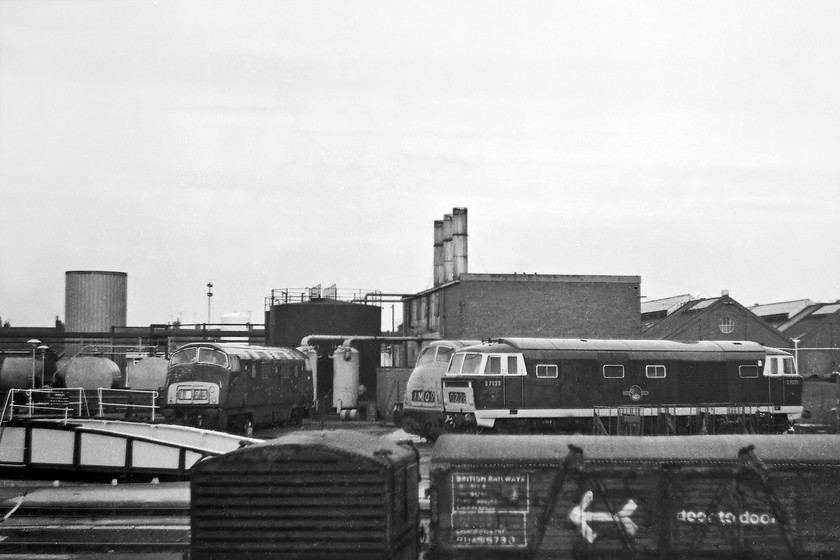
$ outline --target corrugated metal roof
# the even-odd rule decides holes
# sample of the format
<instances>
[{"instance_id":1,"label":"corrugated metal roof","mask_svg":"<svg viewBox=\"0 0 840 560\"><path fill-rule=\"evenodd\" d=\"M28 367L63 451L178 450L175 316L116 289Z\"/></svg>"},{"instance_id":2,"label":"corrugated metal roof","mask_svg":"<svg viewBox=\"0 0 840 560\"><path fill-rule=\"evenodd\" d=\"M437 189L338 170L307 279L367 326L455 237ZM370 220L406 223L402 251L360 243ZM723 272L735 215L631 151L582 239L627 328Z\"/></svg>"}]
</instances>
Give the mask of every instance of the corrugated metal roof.
<instances>
[{"instance_id":1,"label":"corrugated metal roof","mask_svg":"<svg viewBox=\"0 0 840 560\"><path fill-rule=\"evenodd\" d=\"M690 307L687 311L696 311L708 308L715 303L719 301L720 298L712 298L708 299L700 300Z\"/></svg>"},{"instance_id":2,"label":"corrugated metal roof","mask_svg":"<svg viewBox=\"0 0 840 560\"><path fill-rule=\"evenodd\" d=\"M684 294L656 300L651 300L641 303L641 314L643 315L651 313L655 313L665 311L669 314L692 299L691 294Z\"/></svg>"},{"instance_id":3,"label":"corrugated metal roof","mask_svg":"<svg viewBox=\"0 0 840 560\"><path fill-rule=\"evenodd\" d=\"M810 305L814 305L812 301L808 299L802 299L791 301L756 305L749 308L753 313L761 317L781 315L785 315L789 318L798 313Z\"/></svg>"},{"instance_id":4,"label":"corrugated metal roof","mask_svg":"<svg viewBox=\"0 0 840 560\"><path fill-rule=\"evenodd\" d=\"M813 315L818 316L824 316L829 315L834 313L840 309L840 303L833 304L826 304L814 311Z\"/></svg>"}]
</instances>

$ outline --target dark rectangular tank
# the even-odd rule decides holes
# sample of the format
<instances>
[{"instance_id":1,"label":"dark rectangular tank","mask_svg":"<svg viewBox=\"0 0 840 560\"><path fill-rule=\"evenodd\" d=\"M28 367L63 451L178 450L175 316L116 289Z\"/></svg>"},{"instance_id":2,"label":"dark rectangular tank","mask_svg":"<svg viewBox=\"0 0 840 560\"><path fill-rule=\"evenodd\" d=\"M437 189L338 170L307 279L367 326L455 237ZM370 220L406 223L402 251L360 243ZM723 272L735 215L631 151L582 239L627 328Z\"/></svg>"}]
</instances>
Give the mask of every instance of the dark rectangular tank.
<instances>
[{"instance_id":1,"label":"dark rectangular tank","mask_svg":"<svg viewBox=\"0 0 840 560\"><path fill-rule=\"evenodd\" d=\"M840 553L840 511L835 502L840 481L840 445L836 436L737 436L628 437L584 436L442 436L436 443L431 460L431 558L444 559L544 558L559 559L689 558L693 560L733 558L837 558Z\"/></svg>"},{"instance_id":2,"label":"dark rectangular tank","mask_svg":"<svg viewBox=\"0 0 840 560\"><path fill-rule=\"evenodd\" d=\"M417 560L419 523L419 454L410 444L402 444L352 431L301 432L244 448L197 464L191 477L191 560L243 558L348 559Z\"/></svg>"}]
</instances>

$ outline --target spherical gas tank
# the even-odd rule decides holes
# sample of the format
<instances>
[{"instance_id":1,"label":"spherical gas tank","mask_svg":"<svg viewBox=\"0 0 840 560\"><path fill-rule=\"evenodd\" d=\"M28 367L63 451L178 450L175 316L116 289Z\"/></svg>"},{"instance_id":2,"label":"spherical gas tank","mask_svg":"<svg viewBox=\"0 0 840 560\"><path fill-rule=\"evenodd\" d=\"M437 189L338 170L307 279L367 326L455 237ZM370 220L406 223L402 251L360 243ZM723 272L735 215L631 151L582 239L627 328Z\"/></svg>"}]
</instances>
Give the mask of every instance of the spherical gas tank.
<instances>
[{"instance_id":1,"label":"spherical gas tank","mask_svg":"<svg viewBox=\"0 0 840 560\"><path fill-rule=\"evenodd\" d=\"M165 386L166 375L168 364L168 360L160 357L144 357L138 361L127 366L126 379L126 384L129 389L138 390L157 390Z\"/></svg>"},{"instance_id":2,"label":"spherical gas tank","mask_svg":"<svg viewBox=\"0 0 840 560\"><path fill-rule=\"evenodd\" d=\"M119 381L121 377L119 366L110 359L96 356L78 356L71 358L63 359L59 361L58 369L56 375L56 385L67 388L81 388L87 390L102 388L113 388Z\"/></svg>"},{"instance_id":3,"label":"spherical gas tank","mask_svg":"<svg viewBox=\"0 0 840 560\"><path fill-rule=\"evenodd\" d=\"M358 399L360 390L359 379L360 355L357 349L347 346L339 346L333 354L333 407L339 412L344 409L354 409L358 407Z\"/></svg>"}]
</instances>

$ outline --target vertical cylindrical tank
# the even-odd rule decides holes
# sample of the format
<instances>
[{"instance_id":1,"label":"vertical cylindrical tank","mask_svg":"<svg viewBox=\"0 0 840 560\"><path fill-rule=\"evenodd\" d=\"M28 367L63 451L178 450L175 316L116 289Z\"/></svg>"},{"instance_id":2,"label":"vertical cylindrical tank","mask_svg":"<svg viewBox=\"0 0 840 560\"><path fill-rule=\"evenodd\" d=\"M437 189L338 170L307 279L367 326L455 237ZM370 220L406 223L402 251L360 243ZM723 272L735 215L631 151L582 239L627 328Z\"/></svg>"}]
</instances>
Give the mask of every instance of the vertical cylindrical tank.
<instances>
[{"instance_id":1,"label":"vertical cylindrical tank","mask_svg":"<svg viewBox=\"0 0 840 560\"><path fill-rule=\"evenodd\" d=\"M443 240L443 281L444 283L452 281L454 279L453 272L453 255L454 255L452 239L452 215L447 213L444 217L442 230Z\"/></svg>"},{"instance_id":2,"label":"vertical cylindrical tank","mask_svg":"<svg viewBox=\"0 0 840 560\"><path fill-rule=\"evenodd\" d=\"M351 347L342 345L337 348L333 354L333 367L334 371L333 382L333 407L338 411L358 408L359 384L359 374L360 356L358 350Z\"/></svg>"},{"instance_id":3,"label":"vertical cylindrical tank","mask_svg":"<svg viewBox=\"0 0 840 560\"><path fill-rule=\"evenodd\" d=\"M67 271L65 289L65 330L72 332L109 332L113 326L125 327L127 323L127 273L104 271Z\"/></svg>"},{"instance_id":4,"label":"vertical cylindrical tank","mask_svg":"<svg viewBox=\"0 0 840 560\"><path fill-rule=\"evenodd\" d=\"M443 220L435 220L434 224L433 267L433 279L435 287L443 282L443 254L444 250L443 245Z\"/></svg>"}]
</instances>

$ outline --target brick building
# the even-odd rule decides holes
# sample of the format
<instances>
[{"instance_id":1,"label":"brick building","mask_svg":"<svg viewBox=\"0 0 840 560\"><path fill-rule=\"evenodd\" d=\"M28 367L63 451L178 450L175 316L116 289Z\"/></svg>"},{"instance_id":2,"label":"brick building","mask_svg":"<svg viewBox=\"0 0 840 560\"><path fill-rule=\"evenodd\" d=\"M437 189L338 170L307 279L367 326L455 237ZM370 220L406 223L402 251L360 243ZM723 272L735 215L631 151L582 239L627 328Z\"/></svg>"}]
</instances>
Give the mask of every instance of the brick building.
<instances>
[{"instance_id":1,"label":"brick building","mask_svg":"<svg viewBox=\"0 0 840 560\"><path fill-rule=\"evenodd\" d=\"M407 334L454 339L472 338L476 339L507 336L530 337L619 338L639 338L640 276L507 274L482 274L462 273L456 279L404 299L404 325Z\"/></svg>"}]
</instances>

